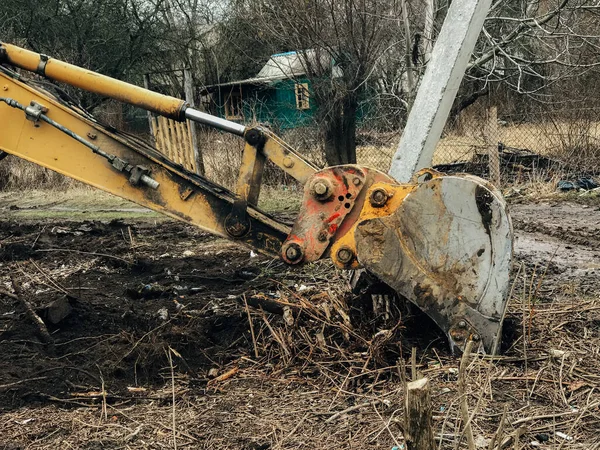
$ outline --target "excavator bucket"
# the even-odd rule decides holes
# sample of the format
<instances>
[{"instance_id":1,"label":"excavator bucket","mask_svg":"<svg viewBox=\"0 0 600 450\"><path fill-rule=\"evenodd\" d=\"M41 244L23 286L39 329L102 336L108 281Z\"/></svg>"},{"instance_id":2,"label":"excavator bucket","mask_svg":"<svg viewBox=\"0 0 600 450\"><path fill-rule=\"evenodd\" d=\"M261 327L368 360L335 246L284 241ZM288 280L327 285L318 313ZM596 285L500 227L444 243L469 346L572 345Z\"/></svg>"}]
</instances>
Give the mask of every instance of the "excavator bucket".
<instances>
[{"instance_id":1,"label":"excavator bucket","mask_svg":"<svg viewBox=\"0 0 600 450\"><path fill-rule=\"evenodd\" d=\"M367 205L354 231L357 259L361 266L391 287L401 296L413 303L430 316L447 335L453 351L463 350L468 340L472 340L479 346L478 350L493 354L499 350L502 326L508 298L510 269L512 254L512 227L505 203L499 191L483 179L467 175L445 176L429 171L426 182L418 183L409 189L404 185L377 183L370 187L371 199L374 192L383 190L393 204L378 208Z\"/></svg>"},{"instance_id":2,"label":"excavator bucket","mask_svg":"<svg viewBox=\"0 0 600 450\"><path fill-rule=\"evenodd\" d=\"M512 227L505 203L499 191L487 181L471 175L445 175L430 169L421 170L409 183L399 184L387 174L360 166L347 165L327 168L315 173L306 183L303 202L298 218L282 247L281 257L290 264L314 261L328 255L338 267L346 269L363 269L424 311L447 334L452 350L463 350L469 340L474 341L482 352L497 353L501 339L502 325L508 298L513 236Z\"/></svg>"}]
</instances>

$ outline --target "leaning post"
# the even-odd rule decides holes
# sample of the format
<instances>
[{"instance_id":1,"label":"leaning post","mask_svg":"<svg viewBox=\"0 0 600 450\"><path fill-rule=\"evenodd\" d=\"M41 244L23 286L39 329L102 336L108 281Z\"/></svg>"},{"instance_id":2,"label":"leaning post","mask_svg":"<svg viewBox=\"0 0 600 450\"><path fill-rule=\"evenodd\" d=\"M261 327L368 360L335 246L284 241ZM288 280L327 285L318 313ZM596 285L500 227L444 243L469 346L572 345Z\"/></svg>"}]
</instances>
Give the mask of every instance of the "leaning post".
<instances>
[{"instance_id":1,"label":"leaning post","mask_svg":"<svg viewBox=\"0 0 600 450\"><path fill-rule=\"evenodd\" d=\"M191 142L195 163L196 170L199 175L205 175L205 170L203 156L200 150L198 141L196 123L192 121L188 120L186 125L189 127L191 138ZM192 74L188 69L184 69L184 88L186 101L191 107L195 107L195 100L193 80Z\"/></svg>"},{"instance_id":2,"label":"leaning post","mask_svg":"<svg viewBox=\"0 0 600 450\"><path fill-rule=\"evenodd\" d=\"M490 8L491 0L453 0L436 42L415 99L397 150L393 157L389 174L398 181L404 183L409 182L415 172L423 168L431 166L434 151L439 140L477 40L482 29L485 18Z\"/></svg>"},{"instance_id":3,"label":"leaning post","mask_svg":"<svg viewBox=\"0 0 600 450\"><path fill-rule=\"evenodd\" d=\"M497 110L497 106L492 107L488 108L487 112L486 131L485 136L488 149L489 179L496 187L500 188L500 159L498 146L499 140Z\"/></svg>"}]
</instances>

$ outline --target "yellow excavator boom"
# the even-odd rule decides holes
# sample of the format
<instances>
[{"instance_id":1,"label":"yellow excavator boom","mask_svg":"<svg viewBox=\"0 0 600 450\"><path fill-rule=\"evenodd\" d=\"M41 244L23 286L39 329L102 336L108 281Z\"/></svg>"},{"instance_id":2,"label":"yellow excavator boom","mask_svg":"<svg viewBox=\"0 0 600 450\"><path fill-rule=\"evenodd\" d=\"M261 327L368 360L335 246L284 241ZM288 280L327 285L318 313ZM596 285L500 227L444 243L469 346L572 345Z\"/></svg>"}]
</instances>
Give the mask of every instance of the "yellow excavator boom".
<instances>
[{"instance_id":1,"label":"yellow excavator boom","mask_svg":"<svg viewBox=\"0 0 600 450\"><path fill-rule=\"evenodd\" d=\"M2 44L2 51L5 55L0 55L5 61L14 66L49 78L53 80L67 84L80 89L136 106L179 121L186 119L184 114L186 105L185 101L158 93L78 67L68 63L55 59L9 44Z\"/></svg>"}]
</instances>

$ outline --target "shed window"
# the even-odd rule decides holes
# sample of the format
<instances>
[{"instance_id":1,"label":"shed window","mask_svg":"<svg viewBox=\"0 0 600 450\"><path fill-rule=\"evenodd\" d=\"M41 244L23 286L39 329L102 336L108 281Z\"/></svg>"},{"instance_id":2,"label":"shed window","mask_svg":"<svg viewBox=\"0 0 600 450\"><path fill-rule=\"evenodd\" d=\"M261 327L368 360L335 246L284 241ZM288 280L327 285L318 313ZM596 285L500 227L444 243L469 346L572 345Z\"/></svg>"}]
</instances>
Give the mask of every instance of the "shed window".
<instances>
[{"instance_id":1,"label":"shed window","mask_svg":"<svg viewBox=\"0 0 600 450\"><path fill-rule=\"evenodd\" d=\"M297 109L301 110L305 110L310 108L310 97L308 87L308 83L295 83L295 93Z\"/></svg>"},{"instance_id":2,"label":"shed window","mask_svg":"<svg viewBox=\"0 0 600 450\"><path fill-rule=\"evenodd\" d=\"M227 119L242 119L242 104L241 87L239 91L231 91L230 95L226 98L225 107L225 115Z\"/></svg>"}]
</instances>

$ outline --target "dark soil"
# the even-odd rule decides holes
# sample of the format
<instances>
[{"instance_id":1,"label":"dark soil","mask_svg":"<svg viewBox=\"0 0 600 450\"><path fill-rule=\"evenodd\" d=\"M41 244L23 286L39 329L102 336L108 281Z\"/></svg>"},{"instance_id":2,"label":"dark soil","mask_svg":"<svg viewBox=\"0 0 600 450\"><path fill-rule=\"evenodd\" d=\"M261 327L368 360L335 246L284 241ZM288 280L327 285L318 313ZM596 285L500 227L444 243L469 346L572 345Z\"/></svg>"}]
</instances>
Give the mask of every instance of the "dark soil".
<instances>
[{"instance_id":1,"label":"dark soil","mask_svg":"<svg viewBox=\"0 0 600 450\"><path fill-rule=\"evenodd\" d=\"M207 386L209 369L223 367L254 351L242 294L254 312L263 311L276 324L282 324L282 307L265 297L281 298L282 290L292 297L302 283L312 297L323 296L324 288L339 287L341 299L348 299L348 287L342 275L327 263L312 264L300 270L291 270L282 263L252 254L250 250L178 222L148 223L97 222L65 222L31 223L2 222L0 229L0 262L2 288L11 292L10 274L14 275L23 285L29 301L39 308L65 296L72 307L72 313L58 324L46 324L56 344L49 346L38 343L37 328L27 319L19 301L0 295L0 346L3 357L12 362L0 367L0 385L32 380L0 391L0 409L8 410L54 398L67 398L85 386L97 386L102 378L110 381L112 397L126 394L130 386L160 386L164 384L168 347L175 348L184 363L180 368L198 385ZM442 354L447 353L446 343L434 326L430 325L431 332L408 336L404 343L420 341L424 347L434 340ZM367 320L361 304L350 313L357 329L369 336L381 322ZM379 356L381 363L394 363L399 354L397 350ZM348 350L364 351L369 347L359 339L353 341ZM427 317L419 317L418 324L429 323Z\"/></svg>"},{"instance_id":2,"label":"dark soil","mask_svg":"<svg viewBox=\"0 0 600 450\"><path fill-rule=\"evenodd\" d=\"M397 304L387 324L350 293L346 276L324 261L295 270L189 226L170 221L155 223L147 219L128 222L0 221L0 289L12 294L11 275L22 284L26 298L39 310L56 299L67 298L73 312L59 324L47 324L55 345L42 344L36 327L28 320L20 302L0 293L0 449L7 448L172 448L172 398L176 397L177 440L180 448L362 448L390 448L402 441L402 361L409 365L411 347L417 347L417 368L432 380L436 431L450 436L442 448L455 448L454 439L463 436L457 404L457 359L449 353L444 339L427 320ZM575 410L587 413L564 419L532 419L522 442L530 442L545 433L551 445L561 445L556 430L572 435L585 448L592 448L598 422L587 408L596 400L600 308L596 303L600 290L600 235L597 230L599 212L581 205L514 205L512 213L516 231L514 296L507 318L505 356L498 360L478 359L469 367L469 399L476 435L487 440L496 429L505 404L510 408L506 436L519 430L509 424L528 417ZM364 406L337 417L336 413L365 402ZM565 351L561 362L551 350ZM286 314L291 314L293 324L286 324ZM376 332L388 329L384 339Z\"/></svg>"},{"instance_id":3,"label":"dark soil","mask_svg":"<svg viewBox=\"0 0 600 450\"><path fill-rule=\"evenodd\" d=\"M192 227L173 222L163 223L157 226L147 223L126 224L119 221L106 222L28 224L5 222L0 225L0 264L2 287L11 290L8 275L13 274L23 283L30 301L39 307L67 294L74 311L58 325L48 324L55 342L54 349L45 348L35 340L36 328L26 320L18 301L1 297L0 314L4 314L0 342L3 359L11 362L0 367L0 385L30 378L44 377L0 393L0 409L14 408L36 401L43 401L50 396L63 397L79 385L95 385L100 375L111 380L112 391L116 394L133 385L164 384L161 371L165 363L165 349L169 346L176 348L186 362L186 370L200 379L205 379L208 368L223 366L248 351L247 318L239 304L238 295L254 290L268 291L274 284L267 276L264 269L268 261L262 257L250 258L250 251L215 238ZM285 277L286 269L274 262L281 275ZM158 329L149 340L143 336Z\"/></svg>"}]
</instances>

